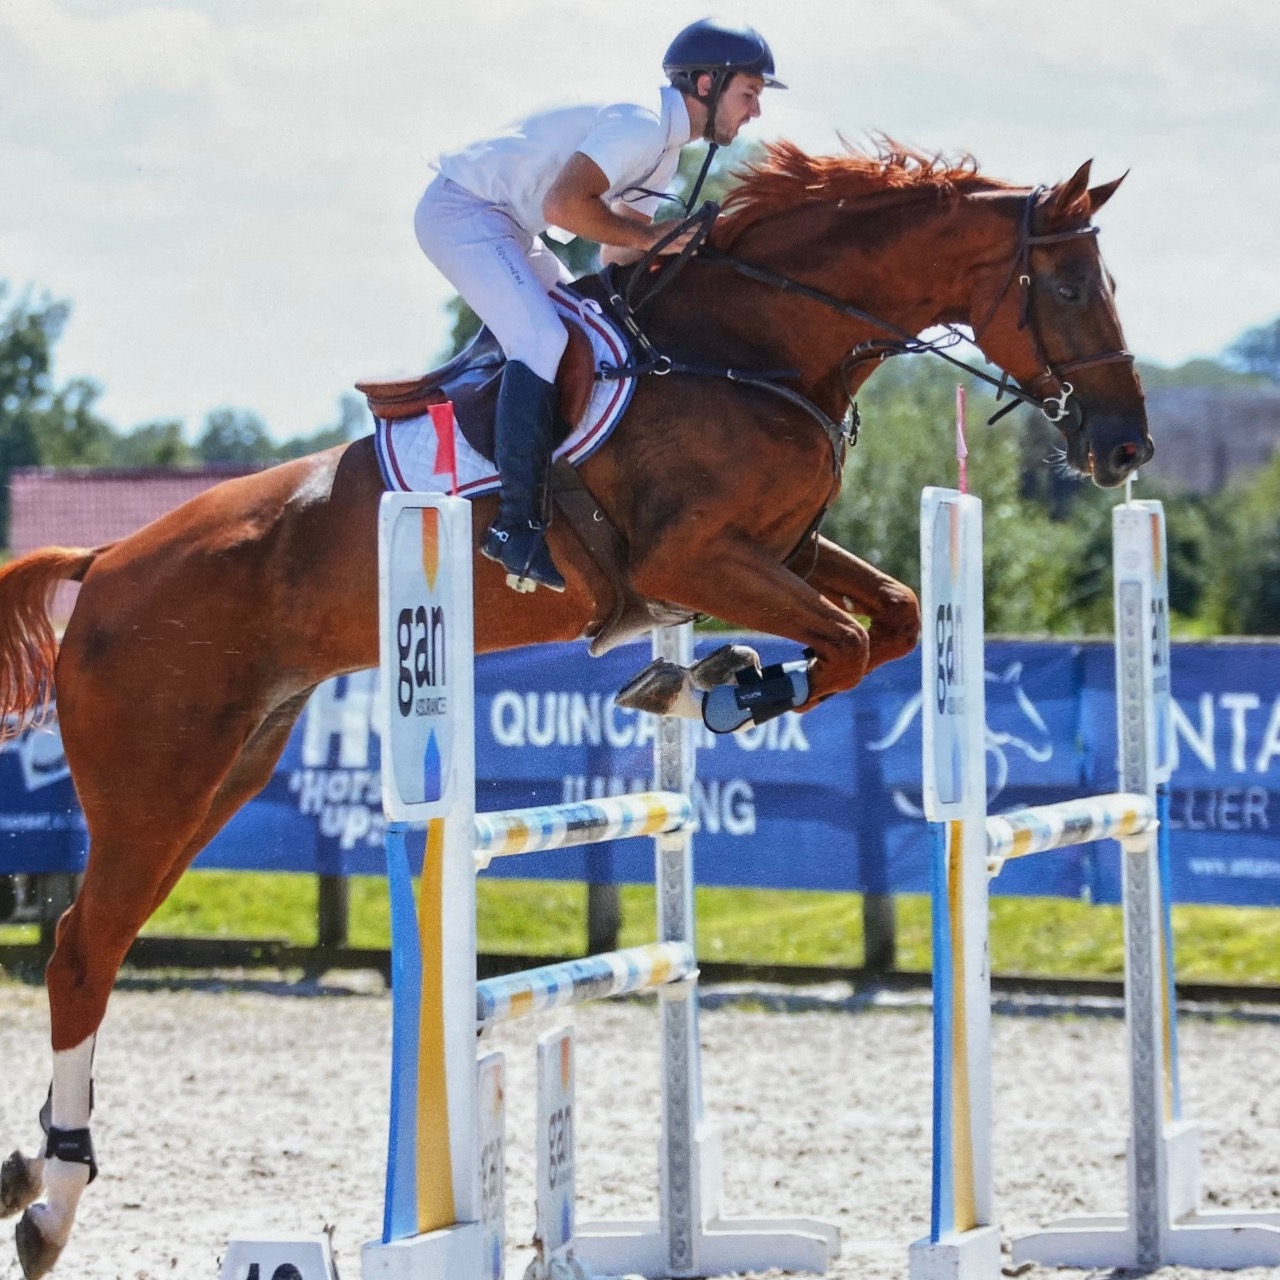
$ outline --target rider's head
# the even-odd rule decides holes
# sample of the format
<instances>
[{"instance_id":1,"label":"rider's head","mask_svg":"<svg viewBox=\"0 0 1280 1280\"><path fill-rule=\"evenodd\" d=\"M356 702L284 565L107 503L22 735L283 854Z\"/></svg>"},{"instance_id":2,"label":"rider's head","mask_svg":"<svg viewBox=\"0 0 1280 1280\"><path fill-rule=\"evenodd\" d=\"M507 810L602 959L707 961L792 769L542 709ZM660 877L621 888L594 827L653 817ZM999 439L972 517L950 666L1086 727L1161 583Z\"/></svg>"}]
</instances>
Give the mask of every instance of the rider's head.
<instances>
[{"instance_id":1,"label":"rider's head","mask_svg":"<svg viewBox=\"0 0 1280 1280\"><path fill-rule=\"evenodd\" d=\"M786 88L774 76L774 59L767 43L753 28L729 26L707 18L691 24L679 33L669 47L662 63L669 82L691 102L691 116L706 115L701 135L708 141L724 144L731 143L742 125L760 114L758 95L766 87Z\"/></svg>"}]
</instances>

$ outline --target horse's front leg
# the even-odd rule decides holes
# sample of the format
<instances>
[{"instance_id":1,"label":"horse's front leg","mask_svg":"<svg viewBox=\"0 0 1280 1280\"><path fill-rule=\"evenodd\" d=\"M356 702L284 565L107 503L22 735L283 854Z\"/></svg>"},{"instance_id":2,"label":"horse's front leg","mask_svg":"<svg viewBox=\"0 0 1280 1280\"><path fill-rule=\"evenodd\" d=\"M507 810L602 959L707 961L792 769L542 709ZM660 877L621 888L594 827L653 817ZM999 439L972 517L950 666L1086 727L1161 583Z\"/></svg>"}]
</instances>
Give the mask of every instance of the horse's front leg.
<instances>
[{"instance_id":1,"label":"horse's front leg","mask_svg":"<svg viewBox=\"0 0 1280 1280\"><path fill-rule=\"evenodd\" d=\"M787 695L781 681L779 696L788 698L787 705L774 708L771 715L787 709L805 711L835 693L854 687L867 672L871 645L869 633L848 608L841 607L757 547L737 537L725 537L702 547L696 564L686 556L653 553L633 569L634 586L649 598L666 600L714 616L731 625L791 639L811 652L802 682L796 681L796 693Z\"/></svg>"},{"instance_id":2,"label":"horse's front leg","mask_svg":"<svg viewBox=\"0 0 1280 1280\"><path fill-rule=\"evenodd\" d=\"M911 589L824 537L818 536L811 570L804 575L809 584L835 605L850 613L869 618L869 638L868 671L911 652L918 643L921 619L918 599Z\"/></svg>"}]
</instances>

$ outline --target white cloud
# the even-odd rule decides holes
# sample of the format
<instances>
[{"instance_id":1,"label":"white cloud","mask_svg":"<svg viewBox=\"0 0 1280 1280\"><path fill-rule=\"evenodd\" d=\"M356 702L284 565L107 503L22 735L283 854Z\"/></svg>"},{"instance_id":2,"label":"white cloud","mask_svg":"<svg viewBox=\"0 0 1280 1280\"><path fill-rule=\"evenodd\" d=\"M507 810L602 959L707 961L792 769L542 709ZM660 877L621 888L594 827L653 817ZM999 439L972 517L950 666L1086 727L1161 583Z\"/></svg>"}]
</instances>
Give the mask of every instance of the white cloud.
<instances>
[{"instance_id":1,"label":"white cloud","mask_svg":"<svg viewBox=\"0 0 1280 1280\"><path fill-rule=\"evenodd\" d=\"M104 411L123 427L150 418L181 416L193 430L210 408L230 402L257 410L278 435L311 430L332 418L336 396L361 374L422 366L444 339L440 307L448 292L413 244L410 215L433 156L546 101L651 95L666 40L701 7L657 0L644 9L579 0L458 6L394 0L135 2L7 0L0 13L0 271L18 286L30 281L74 302L73 320L59 349L62 376L86 373L105 383ZM1140 353L1171 361L1219 349L1242 329L1280 313L1280 277L1272 211L1280 200L1280 10L1243 1L1213 6L1084 0L1068 8L1005 0L920 0L910 5L853 5L846 0L748 1L716 8L766 31L791 90L769 95L759 136L788 136L815 150L877 128L924 146L974 152L989 172L1024 182L1053 182L1093 155L1099 177L1134 170L1101 222L1130 342Z\"/></svg>"}]
</instances>

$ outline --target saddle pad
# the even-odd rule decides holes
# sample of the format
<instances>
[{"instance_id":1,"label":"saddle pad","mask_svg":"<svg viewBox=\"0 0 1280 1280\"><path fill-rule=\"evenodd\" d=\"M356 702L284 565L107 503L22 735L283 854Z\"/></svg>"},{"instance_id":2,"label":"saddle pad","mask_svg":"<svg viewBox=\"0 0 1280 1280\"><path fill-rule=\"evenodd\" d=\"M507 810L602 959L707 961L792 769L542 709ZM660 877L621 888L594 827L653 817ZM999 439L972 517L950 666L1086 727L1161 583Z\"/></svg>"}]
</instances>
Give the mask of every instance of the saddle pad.
<instances>
[{"instance_id":1,"label":"saddle pad","mask_svg":"<svg viewBox=\"0 0 1280 1280\"><path fill-rule=\"evenodd\" d=\"M449 492L452 476L436 473L437 436L429 415L392 422L375 418L375 447L385 486L393 492ZM634 389L634 378L596 382L584 414L553 455L577 466L603 445L630 402ZM604 363L617 366L625 363L630 349L621 332L592 300L579 298L557 287L550 295L562 320L581 329L591 342L597 370ZM495 466L455 431L455 449L459 495L472 497L499 489L501 483Z\"/></svg>"}]
</instances>

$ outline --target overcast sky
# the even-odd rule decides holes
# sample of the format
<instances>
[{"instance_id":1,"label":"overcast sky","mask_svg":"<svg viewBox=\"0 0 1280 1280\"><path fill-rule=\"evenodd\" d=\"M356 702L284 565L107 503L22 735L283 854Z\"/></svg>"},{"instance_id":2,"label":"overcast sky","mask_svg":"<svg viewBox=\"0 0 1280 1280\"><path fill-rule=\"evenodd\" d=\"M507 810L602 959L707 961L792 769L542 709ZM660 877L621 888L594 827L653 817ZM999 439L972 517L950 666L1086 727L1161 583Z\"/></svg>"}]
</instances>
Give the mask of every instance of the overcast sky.
<instances>
[{"instance_id":1,"label":"overcast sky","mask_svg":"<svg viewBox=\"0 0 1280 1280\"><path fill-rule=\"evenodd\" d=\"M620 3L603 0L172 0L4 0L0 5L0 278L71 301L74 315L58 348L57 379L86 374L105 386L99 409L118 427L178 417L192 436L214 406L251 408L278 438L314 430L336 419L336 399L357 377L425 369L444 341L447 287L416 249L411 216L434 154L554 101L655 100L664 48L678 28L709 10L672 0ZM1218 351L1238 333L1280 315L1280 4L1236 1L1022 0L791 0L786 5L742 0L709 11L755 24L770 39L787 92L769 92L756 137L787 137L817 152L877 129L930 150L971 151L989 174L1029 184L1063 179L1091 156L1098 181L1133 171L1098 221L1131 348L1166 364Z\"/></svg>"}]
</instances>

